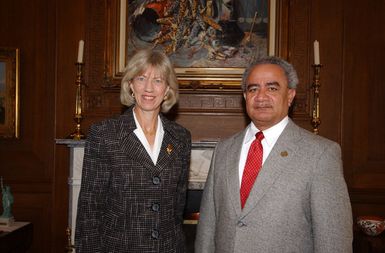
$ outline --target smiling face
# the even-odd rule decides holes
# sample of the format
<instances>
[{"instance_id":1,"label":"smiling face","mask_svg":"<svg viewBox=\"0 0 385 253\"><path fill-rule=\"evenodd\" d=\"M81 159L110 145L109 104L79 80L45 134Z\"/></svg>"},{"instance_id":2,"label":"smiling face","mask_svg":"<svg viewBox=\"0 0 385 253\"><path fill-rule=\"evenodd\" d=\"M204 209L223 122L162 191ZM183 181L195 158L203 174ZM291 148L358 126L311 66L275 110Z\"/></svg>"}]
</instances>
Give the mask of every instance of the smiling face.
<instances>
[{"instance_id":1,"label":"smiling face","mask_svg":"<svg viewBox=\"0 0 385 253\"><path fill-rule=\"evenodd\" d=\"M156 68L150 66L141 74L133 78L130 84L131 89L134 94L136 102L136 106L143 111L159 113L161 105L167 92L169 88L166 81Z\"/></svg>"},{"instance_id":2,"label":"smiling face","mask_svg":"<svg viewBox=\"0 0 385 253\"><path fill-rule=\"evenodd\" d=\"M254 67L250 73L246 81L246 91L244 92L244 96L246 103L246 107L247 113L256 127L260 130L264 130L269 128L280 122L283 118L287 116L289 108L295 96L295 89L288 89L288 81L283 70L280 66L273 64L262 64Z\"/></svg>"}]
</instances>

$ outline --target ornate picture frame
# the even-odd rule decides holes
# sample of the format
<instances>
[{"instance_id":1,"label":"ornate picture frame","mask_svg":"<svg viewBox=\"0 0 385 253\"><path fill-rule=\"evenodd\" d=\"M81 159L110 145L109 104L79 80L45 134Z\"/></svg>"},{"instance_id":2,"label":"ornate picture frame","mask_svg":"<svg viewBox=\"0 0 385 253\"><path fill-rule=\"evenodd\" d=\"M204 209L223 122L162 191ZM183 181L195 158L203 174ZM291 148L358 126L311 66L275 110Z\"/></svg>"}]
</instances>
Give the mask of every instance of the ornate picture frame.
<instances>
[{"instance_id":1,"label":"ornate picture frame","mask_svg":"<svg viewBox=\"0 0 385 253\"><path fill-rule=\"evenodd\" d=\"M15 48L0 48L0 138L19 138L19 49Z\"/></svg>"},{"instance_id":2,"label":"ornate picture frame","mask_svg":"<svg viewBox=\"0 0 385 253\"><path fill-rule=\"evenodd\" d=\"M188 49L180 47L169 55L175 67L181 89L185 88L192 89L200 88L215 89L238 89L245 66L254 58L265 55L275 55L277 46L276 38L277 8L277 0L259 0L253 6L264 6L264 11L252 10L253 16L241 17L226 23L231 34L231 38L240 37L237 46L220 46L218 52L214 52L218 58L212 61L207 59L209 52L213 49L216 39L208 42L198 42L198 48L189 45ZM151 12L137 24L138 17L148 9L155 10L166 9L158 4L164 2L179 3L179 10L183 9L183 4L202 3L201 1L147 1L113 0L108 3L106 44L107 48L105 55L105 78L108 83L105 87L118 87L127 60L134 48L152 47L164 49L171 46L175 40L168 27L180 27L179 21L167 19L171 16L163 16L171 7L159 14L162 18L150 21L159 23L153 32L148 20L151 16ZM226 36L224 31L226 26L211 15L207 15L201 18L206 22L204 27L209 27L211 32L225 40ZM193 6L186 7L196 9L196 13L203 13L209 8L202 5L200 9ZM237 25L241 21L246 23L250 27L240 31ZM173 38L164 44L156 43L157 39L165 38L168 36ZM200 33L205 40L210 36L204 31L197 33L197 37ZM190 10L190 21L196 19ZM188 39L176 42L187 44ZM259 24L260 30L258 35L255 29ZM192 34L192 27L185 36ZM145 41L138 44L138 37ZM218 1L202 1L214 4ZM182 15L181 11L172 15ZM200 40L191 36L191 40ZM217 14L212 15L220 15L217 6ZM191 27L195 24L191 22L189 23ZM200 59L198 54L204 54ZM237 30L241 36L237 36ZM250 4L249 0L244 3ZM235 3L242 1L231 1ZM178 61L177 53L180 57ZM144 28L138 31L140 27ZM260 46L266 51L263 51Z\"/></svg>"}]
</instances>

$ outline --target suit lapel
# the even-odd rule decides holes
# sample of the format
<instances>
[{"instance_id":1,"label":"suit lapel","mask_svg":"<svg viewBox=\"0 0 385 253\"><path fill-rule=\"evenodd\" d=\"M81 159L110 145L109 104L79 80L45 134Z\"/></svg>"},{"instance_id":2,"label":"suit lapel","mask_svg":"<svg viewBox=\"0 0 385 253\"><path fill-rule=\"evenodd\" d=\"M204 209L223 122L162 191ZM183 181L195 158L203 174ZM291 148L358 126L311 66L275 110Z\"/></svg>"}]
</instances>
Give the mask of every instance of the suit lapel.
<instances>
[{"instance_id":1,"label":"suit lapel","mask_svg":"<svg viewBox=\"0 0 385 253\"><path fill-rule=\"evenodd\" d=\"M182 151L181 150L182 148L180 144L181 143L178 139L173 137L173 133L170 133L170 129L168 128L168 124L166 124L162 119L163 123L165 132L157 162L156 169L161 172L162 168L168 168L167 163L168 164L178 155L175 155Z\"/></svg>"},{"instance_id":2,"label":"suit lapel","mask_svg":"<svg viewBox=\"0 0 385 253\"><path fill-rule=\"evenodd\" d=\"M227 177L227 181L229 193L230 198L237 215L241 215L240 193L239 172L239 163L240 153L242 148L244 136L246 132L245 129L242 133L234 137L233 143L229 149L229 154L227 157L226 161Z\"/></svg>"},{"instance_id":3,"label":"suit lapel","mask_svg":"<svg viewBox=\"0 0 385 253\"><path fill-rule=\"evenodd\" d=\"M122 151L131 159L139 162L146 168L150 169L154 167L154 165L151 158L138 138L133 131L137 128L135 122L133 115L133 106L130 106L119 118L118 130L118 134L119 144Z\"/></svg>"},{"instance_id":4,"label":"suit lapel","mask_svg":"<svg viewBox=\"0 0 385 253\"><path fill-rule=\"evenodd\" d=\"M140 162L145 169L149 170L153 174L157 174L164 168L168 168L167 164L171 162L182 149L181 145L181 141L179 140L179 136L171 125L169 120L165 118L161 113L160 117L163 125L164 132L164 136L162 142L161 147L156 166L154 164L150 156L147 152L142 144L134 132L133 132L136 128L135 121L132 112L132 106L130 109L126 111L126 113L120 117L121 127L121 133L120 144L123 151L130 159Z\"/></svg>"},{"instance_id":5,"label":"suit lapel","mask_svg":"<svg viewBox=\"0 0 385 253\"><path fill-rule=\"evenodd\" d=\"M299 138L298 133L298 128L290 119L289 122L278 139L269 155L264 164L259 174L242 211L242 215L247 215L258 203L273 185L276 180L287 167L287 164L293 159L295 154L297 150L296 141Z\"/></svg>"}]
</instances>

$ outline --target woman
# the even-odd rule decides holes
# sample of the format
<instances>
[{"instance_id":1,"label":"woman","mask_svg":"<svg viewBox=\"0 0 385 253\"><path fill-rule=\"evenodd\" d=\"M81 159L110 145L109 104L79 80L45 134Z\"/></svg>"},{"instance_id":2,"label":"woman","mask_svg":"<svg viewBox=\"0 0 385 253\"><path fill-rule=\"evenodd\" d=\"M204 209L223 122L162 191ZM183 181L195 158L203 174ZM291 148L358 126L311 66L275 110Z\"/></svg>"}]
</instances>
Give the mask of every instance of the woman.
<instances>
[{"instance_id":1,"label":"woman","mask_svg":"<svg viewBox=\"0 0 385 253\"><path fill-rule=\"evenodd\" d=\"M77 253L118 252L165 252L185 252L184 236L182 226L191 150L191 136L189 131L174 122L167 120L160 112L166 112L176 103L178 96L178 84L171 62L165 54L158 51L140 50L131 58L126 68L121 87L121 103L129 107L124 114L116 118L106 120L91 126L86 142L81 187L78 204L75 244Z\"/></svg>"}]
</instances>

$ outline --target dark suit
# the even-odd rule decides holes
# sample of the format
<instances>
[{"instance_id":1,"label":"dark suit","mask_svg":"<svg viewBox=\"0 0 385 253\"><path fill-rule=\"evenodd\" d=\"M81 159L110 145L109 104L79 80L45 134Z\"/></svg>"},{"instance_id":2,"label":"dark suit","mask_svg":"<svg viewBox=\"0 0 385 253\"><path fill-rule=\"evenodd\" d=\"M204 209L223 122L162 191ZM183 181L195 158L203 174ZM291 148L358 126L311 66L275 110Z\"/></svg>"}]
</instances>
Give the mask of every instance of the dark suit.
<instances>
[{"instance_id":1,"label":"dark suit","mask_svg":"<svg viewBox=\"0 0 385 253\"><path fill-rule=\"evenodd\" d=\"M341 151L338 144L302 129L290 120L278 139L262 167L260 172L243 209L241 210L238 162L246 130L235 135L219 143L216 148L203 194L195 247L196 253L276 253L292 252L343 253L352 252L352 212L348 193L342 170Z\"/></svg>"},{"instance_id":2,"label":"dark suit","mask_svg":"<svg viewBox=\"0 0 385 253\"><path fill-rule=\"evenodd\" d=\"M136 127L131 106L124 114L114 119L108 119L91 127L86 141L81 188L78 202L78 206L75 241L77 253L118 252L142 253L159 252L185 252L184 235L182 229L183 217L190 159L191 147L191 136L188 131L174 122L168 120L161 115L164 131L164 136L156 167L134 132Z\"/></svg>"}]
</instances>

